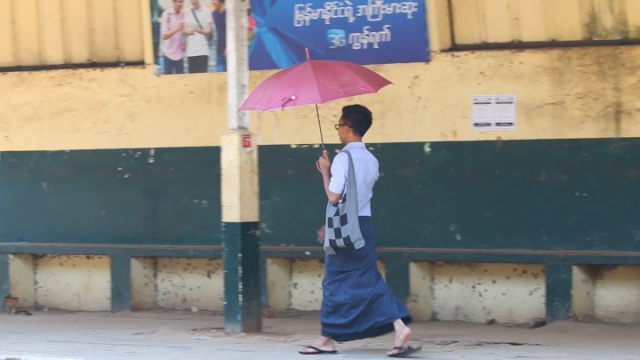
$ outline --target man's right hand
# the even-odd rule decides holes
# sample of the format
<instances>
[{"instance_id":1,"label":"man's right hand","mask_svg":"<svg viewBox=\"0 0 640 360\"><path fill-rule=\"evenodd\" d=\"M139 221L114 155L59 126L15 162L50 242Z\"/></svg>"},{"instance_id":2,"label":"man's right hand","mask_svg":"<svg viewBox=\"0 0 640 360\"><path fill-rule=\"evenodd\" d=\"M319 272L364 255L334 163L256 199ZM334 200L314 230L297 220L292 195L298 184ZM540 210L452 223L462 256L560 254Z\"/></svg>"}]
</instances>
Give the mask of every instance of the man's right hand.
<instances>
[{"instance_id":1,"label":"man's right hand","mask_svg":"<svg viewBox=\"0 0 640 360\"><path fill-rule=\"evenodd\" d=\"M317 168L321 173L328 172L330 168L331 164L331 163L327 150L323 150L322 155L317 161L316 164Z\"/></svg>"}]
</instances>

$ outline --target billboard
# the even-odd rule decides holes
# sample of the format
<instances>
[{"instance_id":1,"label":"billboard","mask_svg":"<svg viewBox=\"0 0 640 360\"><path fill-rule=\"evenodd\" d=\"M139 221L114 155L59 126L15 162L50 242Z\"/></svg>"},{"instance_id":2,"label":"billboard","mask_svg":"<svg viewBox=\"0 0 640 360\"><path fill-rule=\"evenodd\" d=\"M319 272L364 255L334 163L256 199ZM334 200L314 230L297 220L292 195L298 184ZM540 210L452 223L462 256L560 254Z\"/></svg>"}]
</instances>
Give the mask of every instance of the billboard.
<instances>
[{"instance_id":1,"label":"billboard","mask_svg":"<svg viewBox=\"0 0 640 360\"><path fill-rule=\"evenodd\" d=\"M249 64L251 70L287 68L306 59L305 49L309 49L310 57L316 60L346 60L363 65L372 64L423 62L429 61L429 51L427 31L425 1L379 0L309 1L291 0L251 0L248 12ZM226 21L224 0L151 0L156 74L226 71Z\"/></svg>"}]
</instances>

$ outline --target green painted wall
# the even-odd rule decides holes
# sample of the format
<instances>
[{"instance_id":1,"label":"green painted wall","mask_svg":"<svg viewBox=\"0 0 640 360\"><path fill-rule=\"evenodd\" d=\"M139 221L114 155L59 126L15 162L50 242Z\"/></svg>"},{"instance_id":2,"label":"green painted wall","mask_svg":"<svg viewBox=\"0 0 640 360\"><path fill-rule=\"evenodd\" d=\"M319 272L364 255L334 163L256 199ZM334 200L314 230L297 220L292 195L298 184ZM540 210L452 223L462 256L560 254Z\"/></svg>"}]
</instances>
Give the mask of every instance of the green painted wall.
<instances>
[{"instance_id":1,"label":"green painted wall","mask_svg":"<svg viewBox=\"0 0 640 360\"><path fill-rule=\"evenodd\" d=\"M626 139L498 141L370 144L380 162L381 177L375 189L373 208L377 241L380 246L458 249L496 249L640 251L640 193L637 189L640 178L640 138ZM1 152L0 157L0 242L173 245L219 245L221 237L220 206L220 153L217 147L37 152ZM316 246L315 231L323 222L325 199L314 163L320 152L317 147L259 146L261 207L260 240L262 245L297 245ZM329 145L331 151L338 149L337 145Z\"/></svg>"},{"instance_id":2,"label":"green painted wall","mask_svg":"<svg viewBox=\"0 0 640 360\"><path fill-rule=\"evenodd\" d=\"M155 244L162 245L211 244L220 242L220 202L219 147L199 148L65 151L46 152L42 151L4 152L0 154L0 222L0 242L112 244Z\"/></svg>"},{"instance_id":3,"label":"green painted wall","mask_svg":"<svg viewBox=\"0 0 640 360\"><path fill-rule=\"evenodd\" d=\"M399 241L393 232L402 229L401 236L406 237L401 246L463 248L567 249L602 250L640 250L640 193L637 186L640 176L636 160L640 154L640 141L636 139L601 139L597 140L568 140L449 143L430 143L430 153L425 153L425 144L401 144L392 151L376 151L387 175L379 181L376 216L395 220L387 224L378 225L378 231L382 244L389 246Z\"/></svg>"},{"instance_id":4,"label":"green painted wall","mask_svg":"<svg viewBox=\"0 0 640 360\"><path fill-rule=\"evenodd\" d=\"M640 158L640 139L595 139L591 140L563 140L402 143L370 144L380 162L381 176L374 191L373 210L375 232L378 245L389 247L419 247L465 249L555 249L640 251L640 168L636 160ZM270 244L289 243L314 244L314 231L322 222L324 199L320 178L314 166L319 150L312 148L275 147L261 148L261 173L262 223L269 231L261 232L261 242Z\"/></svg>"}]
</instances>

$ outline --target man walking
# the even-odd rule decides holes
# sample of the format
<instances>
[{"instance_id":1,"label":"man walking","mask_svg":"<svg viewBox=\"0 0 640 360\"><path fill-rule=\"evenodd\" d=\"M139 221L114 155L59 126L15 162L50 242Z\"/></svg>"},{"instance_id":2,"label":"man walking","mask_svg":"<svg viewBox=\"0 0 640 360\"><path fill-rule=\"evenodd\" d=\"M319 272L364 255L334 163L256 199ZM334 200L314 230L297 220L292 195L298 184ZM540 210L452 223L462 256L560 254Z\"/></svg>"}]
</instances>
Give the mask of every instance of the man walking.
<instances>
[{"instance_id":1,"label":"man walking","mask_svg":"<svg viewBox=\"0 0 640 360\"><path fill-rule=\"evenodd\" d=\"M408 325L411 321L411 317L405 306L395 297L377 269L377 259L371 215L371 199L373 195L373 188L379 176L379 165L377 159L367 148L362 139L372 125L372 112L362 105L350 105L343 107L341 116L335 125L340 141L344 146L342 151L336 155L332 164L326 149L315 164L322 175L324 191L329 201L334 204L338 203L346 192L350 166L348 151L352 156L356 193L356 198L350 197L347 201L357 201L358 209L358 223L366 244L361 247L334 248L334 254L325 256L325 272L322 284L323 296L321 308L321 335L316 342L298 351L304 355L337 353L335 342L342 342L379 336L391 332L395 332L394 344L387 357L405 357L422 349L409 346L412 333Z\"/></svg>"}]
</instances>

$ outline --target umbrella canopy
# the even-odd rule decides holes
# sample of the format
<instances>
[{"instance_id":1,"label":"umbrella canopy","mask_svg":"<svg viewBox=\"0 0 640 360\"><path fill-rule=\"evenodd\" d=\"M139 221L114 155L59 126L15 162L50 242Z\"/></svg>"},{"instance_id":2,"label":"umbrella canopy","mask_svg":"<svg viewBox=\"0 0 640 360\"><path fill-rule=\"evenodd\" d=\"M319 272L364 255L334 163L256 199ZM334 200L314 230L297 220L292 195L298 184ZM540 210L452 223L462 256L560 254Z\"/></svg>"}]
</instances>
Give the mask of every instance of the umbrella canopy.
<instances>
[{"instance_id":1,"label":"umbrella canopy","mask_svg":"<svg viewBox=\"0 0 640 360\"><path fill-rule=\"evenodd\" d=\"M242 104L238 110L248 110L267 111L311 104L322 104L330 101L363 94L374 93L391 82L373 71L358 64L345 61L319 60L307 60L271 75L260 84L256 88Z\"/></svg>"},{"instance_id":2,"label":"umbrella canopy","mask_svg":"<svg viewBox=\"0 0 640 360\"><path fill-rule=\"evenodd\" d=\"M322 145L324 149L324 143L318 109L317 105L331 101L364 94L374 93L391 82L373 71L358 64L346 61L330 60L309 60L309 53L307 48L307 60L278 72L270 76L257 86L245 101L239 107L238 111L249 110L254 110L263 112L291 107L315 104Z\"/></svg>"}]
</instances>

